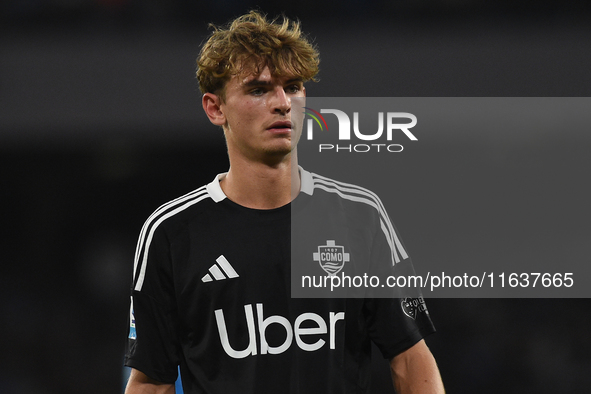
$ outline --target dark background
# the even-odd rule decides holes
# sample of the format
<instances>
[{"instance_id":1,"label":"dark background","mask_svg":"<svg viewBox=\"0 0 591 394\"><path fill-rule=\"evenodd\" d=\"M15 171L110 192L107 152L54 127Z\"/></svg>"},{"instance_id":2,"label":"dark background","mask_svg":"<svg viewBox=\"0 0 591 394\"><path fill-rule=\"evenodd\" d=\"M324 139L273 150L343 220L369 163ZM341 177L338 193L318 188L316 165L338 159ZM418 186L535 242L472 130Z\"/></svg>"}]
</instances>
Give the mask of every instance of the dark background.
<instances>
[{"instance_id":1,"label":"dark background","mask_svg":"<svg viewBox=\"0 0 591 394\"><path fill-rule=\"evenodd\" d=\"M0 7L0 193L2 204L0 298L0 393L117 393L122 389L121 365L127 332L128 294L135 241L144 220L158 205L202 185L227 168L222 132L208 124L201 110L194 63L209 22L221 23L257 5L249 0L208 2L191 1L73 0L7 0ZM584 1L498 1L493 4L479 0L371 1L347 0L334 4L306 0L284 4L258 2L264 11L298 17L321 51L321 83L308 85L309 96L590 96L591 33L589 8ZM506 239L506 252L518 258L541 242L555 242L558 272L561 259L589 259L589 211L585 210L589 137L573 138L558 128L552 138L534 139L532 145L489 148L489 157L460 144L430 148L407 158L415 165L389 169L389 175L403 186L402 210L396 210L397 202L384 201L416 263L435 255L450 253L479 254L489 235L520 223L552 227L541 240L528 236ZM588 299L433 299L428 303L439 332L427 341L437 359L448 393L585 393L591 385L590 303ZM497 192L500 199L534 179L537 198L515 223L499 223L496 210L483 207L477 212L463 212L459 201L451 224L429 203L454 190L469 190L470 180L482 179L483 174L507 188ZM567 162L574 172L566 179L543 182L555 163ZM376 368L375 392L386 392L389 385L385 363ZM425 195L426 185L437 185L437 193Z\"/></svg>"}]
</instances>

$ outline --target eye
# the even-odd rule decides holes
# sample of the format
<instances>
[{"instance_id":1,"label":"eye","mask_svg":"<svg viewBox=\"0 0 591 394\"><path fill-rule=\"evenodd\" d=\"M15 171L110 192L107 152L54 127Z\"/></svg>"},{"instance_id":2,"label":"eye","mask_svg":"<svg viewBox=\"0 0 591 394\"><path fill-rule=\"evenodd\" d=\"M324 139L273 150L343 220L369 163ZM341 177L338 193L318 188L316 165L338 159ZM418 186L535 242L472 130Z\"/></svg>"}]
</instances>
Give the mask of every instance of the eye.
<instances>
[{"instance_id":1,"label":"eye","mask_svg":"<svg viewBox=\"0 0 591 394\"><path fill-rule=\"evenodd\" d=\"M265 91L261 88L254 88L249 91L249 94L256 96L259 96L263 94L264 92Z\"/></svg>"},{"instance_id":2,"label":"eye","mask_svg":"<svg viewBox=\"0 0 591 394\"><path fill-rule=\"evenodd\" d=\"M292 84L294 85L290 85L285 89L286 93L294 94L299 92L301 90L301 86L298 84Z\"/></svg>"}]
</instances>

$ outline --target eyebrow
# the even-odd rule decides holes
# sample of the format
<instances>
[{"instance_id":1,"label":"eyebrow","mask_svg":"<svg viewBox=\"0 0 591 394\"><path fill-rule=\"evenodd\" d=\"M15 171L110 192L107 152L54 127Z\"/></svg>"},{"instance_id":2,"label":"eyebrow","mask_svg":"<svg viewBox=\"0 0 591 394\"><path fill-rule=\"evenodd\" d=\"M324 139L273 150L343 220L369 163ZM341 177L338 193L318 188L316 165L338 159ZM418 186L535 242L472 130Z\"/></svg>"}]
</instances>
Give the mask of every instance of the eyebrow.
<instances>
[{"instance_id":1,"label":"eyebrow","mask_svg":"<svg viewBox=\"0 0 591 394\"><path fill-rule=\"evenodd\" d=\"M255 78L243 84L244 87L261 86L268 86L273 84L273 82L269 81L263 81ZM289 84L297 82L299 83L303 82L303 78L293 78L285 82L286 85Z\"/></svg>"}]
</instances>

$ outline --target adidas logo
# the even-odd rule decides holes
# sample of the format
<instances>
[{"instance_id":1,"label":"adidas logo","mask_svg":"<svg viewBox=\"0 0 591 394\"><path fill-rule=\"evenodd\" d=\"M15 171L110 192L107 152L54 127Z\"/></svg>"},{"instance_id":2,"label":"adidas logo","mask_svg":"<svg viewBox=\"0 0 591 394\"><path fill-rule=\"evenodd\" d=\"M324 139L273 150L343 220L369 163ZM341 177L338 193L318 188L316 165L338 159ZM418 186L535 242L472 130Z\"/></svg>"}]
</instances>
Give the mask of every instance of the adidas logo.
<instances>
[{"instance_id":1,"label":"adidas logo","mask_svg":"<svg viewBox=\"0 0 591 394\"><path fill-rule=\"evenodd\" d=\"M240 277L228 261L222 254L216 260L217 264L212 265L209 269L209 274L207 274L202 278L202 282L206 283L214 280L223 280L229 278L233 278Z\"/></svg>"}]
</instances>

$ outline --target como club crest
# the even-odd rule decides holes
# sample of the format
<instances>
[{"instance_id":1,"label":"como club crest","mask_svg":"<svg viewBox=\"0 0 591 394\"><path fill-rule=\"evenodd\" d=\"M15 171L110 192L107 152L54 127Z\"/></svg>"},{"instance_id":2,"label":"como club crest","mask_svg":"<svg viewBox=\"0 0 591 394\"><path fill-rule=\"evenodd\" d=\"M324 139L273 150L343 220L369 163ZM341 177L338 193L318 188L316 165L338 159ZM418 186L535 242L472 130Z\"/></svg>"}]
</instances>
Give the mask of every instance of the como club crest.
<instances>
[{"instance_id":1,"label":"como club crest","mask_svg":"<svg viewBox=\"0 0 591 394\"><path fill-rule=\"evenodd\" d=\"M345 252L343 246L337 246L334 240L327 240L326 245L318 246L318 252L313 252L313 259L318 262L321 268L330 276L336 275L337 273L341 271L344 266L345 262L350 261L350 254Z\"/></svg>"}]
</instances>

